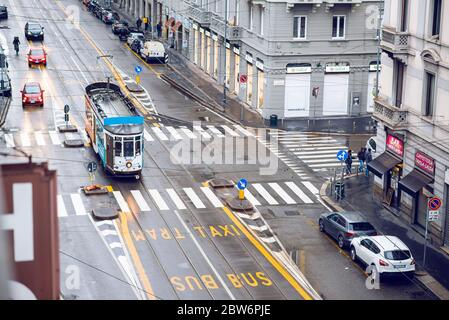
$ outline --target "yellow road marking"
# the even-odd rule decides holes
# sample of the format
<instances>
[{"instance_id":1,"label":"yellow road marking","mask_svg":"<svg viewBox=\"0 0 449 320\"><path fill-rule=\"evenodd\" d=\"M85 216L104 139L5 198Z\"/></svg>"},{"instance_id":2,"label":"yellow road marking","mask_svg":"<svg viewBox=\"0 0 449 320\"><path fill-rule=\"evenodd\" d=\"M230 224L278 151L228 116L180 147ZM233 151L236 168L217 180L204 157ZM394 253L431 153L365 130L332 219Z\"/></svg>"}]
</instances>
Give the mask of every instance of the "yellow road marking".
<instances>
[{"instance_id":1,"label":"yellow road marking","mask_svg":"<svg viewBox=\"0 0 449 320\"><path fill-rule=\"evenodd\" d=\"M107 191L109 192L113 192L113 190L112 186L108 185L109 186L106 186Z\"/></svg>"},{"instance_id":2,"label":"yellow road marking","mask_svg":"<svg viewBox=\"0 0 449 320\"><path fill-rule=\"evenodd\" d=\"M143 64L153 72L156 76L160 77L161 73L155 71L153 67L149 64L140 56L130 48L128 44L125 44L125 46L128 50L129 51L141 61L142 61Z\"/></svg>"},{"instance_id":3,"label":"yellow road marking","mask_svg":"<svg viewBox=\"0 0 449 320\"><path fill-rule=\"evenodd\" d=\"M131 256L137 271L140 279L145 289L147 297L151 300L156 300L152 287L148 278L146 274L143 266L129 231L128 224L127 216L128 214L132 220L132 216L128 213L126 214L122 212L120 214L120 222L119 229L126 244L129 252Z\"/></svg>"},{"instance_id":4,"label":"yellow road marking","mask_svg":"<svg viewBox=\"0 0 449 320\"><path fill-rule=\"evenodd\" d=\"M248 239L259 251L271 264L292 286L305 300L312 300L312 298L285 268L282 264L268 252L265 248L249 231L234 215L227 207L224 207L223 210L233 222L242 232Z\"/></svg>"}]
</instances>

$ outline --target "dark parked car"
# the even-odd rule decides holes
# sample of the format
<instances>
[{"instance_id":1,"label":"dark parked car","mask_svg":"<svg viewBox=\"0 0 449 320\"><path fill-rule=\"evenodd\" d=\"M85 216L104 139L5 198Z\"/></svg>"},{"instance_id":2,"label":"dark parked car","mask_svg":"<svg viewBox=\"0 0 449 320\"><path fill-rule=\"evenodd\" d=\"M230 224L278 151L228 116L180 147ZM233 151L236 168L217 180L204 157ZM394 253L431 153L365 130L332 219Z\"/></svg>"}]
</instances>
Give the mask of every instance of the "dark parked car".
<instances>
[{"instance_id":1,"label":"dark parked car","mask_svg":"<svg viewBox=\"0 0 449 320\"><path fill-rule=\"evenodd\" d=\"M87 6L88 11L94 12L95 9L99 7L99 3L98 5L97 1L93 0L94 1L90 1Z\"/></svg>"},{"instance_id":2,"label":"dark parked car","mask_svg":"<svg viewBox=\"0 0 449 320\"><path fill-rule=\"evenodd\" d=\"M140 51L143 47L143 41L139 39L135 39L132 43L131 46L130 46L133 51L137 53L140 53Z\"/></svg>"},{"instance_id":3,"label":"dark parked car","mask_svg":"<svg viewBox=\"0 0 449 320\"><path fill-rule=\"evenodd\" d=\"M129 34L129 32L127 28L124 28L120 30L120 32L118 36L120 41L127 41Z\"/></svg>"},{"instance_id":4,"label":"dark parked car","mask_svg":"<svg viewBox=\"0 0 449 320\"><path fill-rule=\"evenodd\" d=\"M6 6L0 6L0 19L7 19L8 17L8 11Z\"/></svg>"},{"instance_id":5,"label":"dark parked car","mask_svg":"<svg viewBox=\"0 0 449 320\"><path fill-rule=\"evenodd\" d=\"M44 39L44 27L37 23L31 23L27 22L25 26L25 36L27 40L39 40L43 41Z\"/></svg>"},{"instance_id":6,"label":"dark parked car","mask_svg":"<svg viewBox=\"0 0 449 320\"><path fill-rule=\"evenodd\" d=\"M117 21L113 23L111 28L112 28L113 35L114 34L118 35L123 31L121 30L126 30L127 33L128 31L128 23L124 22Z\"/></svg>"},{"instance_id":7,"label":"dark parked car","mask_svg":"<svg viewBox=\"0 0 449 320\"><path fill-rule=\"evenodd\" d=\"M103 8L101 6L97 5L93 10L94 11L92 11L95 16L99 19L103 18L102 17Z\"/></svg>"},{"instance_id":8,"label":"dark parked car","mask_svg":"<svg viewBox=\"0 0 449 320\"><path fill-rule=\"evenodd\" d=\"M343 248L349 245L353 238L360 236L373 236L377 235L375 228L358 212L333 212L322 214L319 219L319 228L321 232L325 232L335 239L336 239L340 248Z\"/></svg>"},{"instance_id":9,"label":"dark parked car","mask_svg":"<svg viewBox=\"0 0 449 320\"><path fill-rule=\"evenodd\" d=\"M0 96L12 97L11 96L11 80L9 76L6 68L2 69L0 69Z\"/></svg>"}]
</instances>

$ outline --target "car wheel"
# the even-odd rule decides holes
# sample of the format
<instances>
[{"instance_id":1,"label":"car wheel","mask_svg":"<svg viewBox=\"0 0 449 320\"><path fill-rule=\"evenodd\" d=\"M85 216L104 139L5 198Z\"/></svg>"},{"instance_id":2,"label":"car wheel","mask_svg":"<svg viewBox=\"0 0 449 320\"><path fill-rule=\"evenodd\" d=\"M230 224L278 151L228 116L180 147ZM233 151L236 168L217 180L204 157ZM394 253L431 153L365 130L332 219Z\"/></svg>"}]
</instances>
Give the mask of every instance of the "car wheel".
<instances>
[{"instance_id":1,"label":"car wheel","mask_svg":"<svg viewBox=\"0 0 449 320\"><path fill-rule=\"evenodd\" d=\"M355 262L357 259L356 251L354 247L352 246L351 245L350 254L351 260Z\"/></svg>"},{"instance_id":2,"label":"car wheel","mask_svg":"<svg viewBox=\"0 0 449 320\"><path fill-rule=\"evenodd\" d=\"M344 240L342 236L340 235L339 234L337 241L338 239L338 245L340 248L344 248Z\"/></svg>"},{"instance_id":3,"label":"car wheel","mask_svg":"<svg viewBox=\"0 0 449 320\"><path fill-rule=\"evenodd\" d=\"M319 228L320 232L325 232L325 230L324 223L322 219L320 219L319 222Z\"/></svg>"},{"instance_id":4,"label":"car wheel","mask_svg":"<svg viewBox=\"0 0 449 320\"><path fill-rule=\"evenodd\" d=\"M30 69L32 65L29 63L28 65Z\"/></svg>"},{"instance_id":5,"label":"car wheel","mask_svg":"<svg viewBox=\"0 0 449 320\"><path fill-rule=\"evenodd\" d=\"M43 67L47 67L47 63L42 64L45 66Z\"/></svg>"}]
</instances>

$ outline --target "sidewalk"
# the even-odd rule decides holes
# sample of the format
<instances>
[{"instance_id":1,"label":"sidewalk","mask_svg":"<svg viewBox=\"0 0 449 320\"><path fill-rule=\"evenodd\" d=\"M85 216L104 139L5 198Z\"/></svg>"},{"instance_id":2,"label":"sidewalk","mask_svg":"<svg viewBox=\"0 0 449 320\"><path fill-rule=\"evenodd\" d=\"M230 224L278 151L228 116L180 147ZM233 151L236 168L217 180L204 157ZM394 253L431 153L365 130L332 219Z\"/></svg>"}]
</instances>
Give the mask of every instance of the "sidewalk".
<instances>
[{"instance_id":1,"label":"sidewalk","mask_svg":"<svg viewBox=\"0 0 449 320\"><path fill-rule=\"evenodd\" d=\"M213 110L234 121L242 124L246 126L259 127L265 127L264 120L260 114L239 102L234 94L227 92L227 100L226 105L223 101L223 86L221 86L211 77L188 60L179 52L169 46L168 42L163 39L157 39L165 44L166 49L169 55L168 67L163 75L169 78L178 85L182 86L186 90L191 92L203 100L208 102L208 104ZM118 12L122 19L128 22L130 26L135 26L136 18L120 9L117 3L113 3L113 9ZM149 30L144 33L147 38L153 38L153 33Z\"/></svg>"},{"instance_id":2,"label":"sidewalk","mask_svg":"<svg viewBox=\"0 0 449 320\"><path fill-rule=\"evenodd\" d=\"M330 186L329 182L324 184L320 193L323 201L336 211L360 211L382 234L398 236L410 249L416 261L417 271L423 271L422 265L424 245L424 238L388 210L377 200L373 198L373 177L368 178L363 175L352 176L345 180L345 189L346 197L344 200L337 203L330 194ZM428 245L426 259L425 275L416 275L416 279L441 299L449 300L449 256L438 248Z\"/></svg>"}]
</instances>

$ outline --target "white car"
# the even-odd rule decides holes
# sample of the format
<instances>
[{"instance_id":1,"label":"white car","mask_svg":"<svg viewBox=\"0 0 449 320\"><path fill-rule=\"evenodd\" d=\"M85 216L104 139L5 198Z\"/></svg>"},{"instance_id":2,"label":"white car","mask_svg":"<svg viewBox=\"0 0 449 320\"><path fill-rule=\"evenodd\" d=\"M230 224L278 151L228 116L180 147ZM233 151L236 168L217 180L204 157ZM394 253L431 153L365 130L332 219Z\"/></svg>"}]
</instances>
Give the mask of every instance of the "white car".
<instances>
[{"instance_id":1,"label":"white car","mask_svg":"<svg viewBox=\"0 0 449 320\"><path fill-rule=\"evenodd\" d=\"M145 39L143 34L142 33L132 32L128 35L127 42L127 43L130 47L133 42L133 41L137 39L143 42Z\"/></svg>"},{"instance_id":2,"label":"white car","mask_svg":"<svg viewBox=\"0 0 449 320\"><path fill-rule=\"evenodd\" d=\"M165 50L164 46L161 42L157 41L146 41L143 46L143 47L140 52L142 58L147 62L153 62L151 61L162 63L166 63L167 59L167 54Z\"/></svg>"},{"instance_id":3,"label":"white car","mask_svg":"<svg viewBox=\"0 0 449 320\"><path fill-rule=\"evenodd\" d=\"M413 277L415 270L415 262L409 249L400 239L394 236L387 236L379 235L377 236L363 236L355 238L351 241L350 248L350 256L353 261L359 260L365 264L365 265L374 267L379 276L404 274L410 278Z\"/></svg>"}]
</instances>

